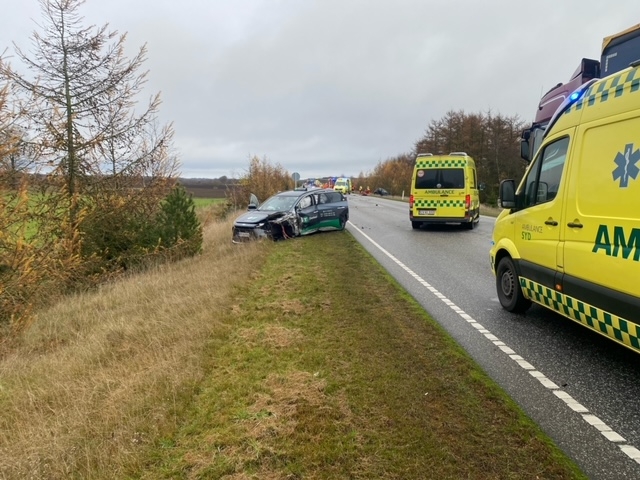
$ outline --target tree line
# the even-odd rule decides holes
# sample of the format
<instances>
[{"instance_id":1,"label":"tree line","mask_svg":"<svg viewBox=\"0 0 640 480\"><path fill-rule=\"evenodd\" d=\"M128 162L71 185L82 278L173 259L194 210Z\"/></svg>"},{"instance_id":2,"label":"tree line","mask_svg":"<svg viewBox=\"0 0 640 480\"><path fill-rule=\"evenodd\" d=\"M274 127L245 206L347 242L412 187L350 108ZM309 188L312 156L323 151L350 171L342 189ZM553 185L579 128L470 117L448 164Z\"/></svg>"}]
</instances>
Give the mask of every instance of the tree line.
<instances>
[{"instance_id":1,"label":"tree line","mask_svg":"<svg viewBox=\"0 0 640 480\"><path fill-rule=\"evenodd\" d=\"M354 185L369 186L373 189L380 187L397 196L410 194L412 173L417 155L422 153L447 154L454 152L465 152L475 159L482 202L496 207L499 183L503 180L509 178L518 180L522 178L527 165L520 157L520 135L526 124L517 116L506 116L490 112L484 113L466 113L462 111L448 111L443 118L430 121L423 136L417 140L408 151L379 162L371 171L359 173L358 177L353 177ZM240 179L241 188L233 190L229 195L232 205L246 205L249 193L260 193L261 200L292 185L289 174L280 164L272 165L267 158L253 157L250 161L248 170Z\"/></svg>"},{"instance_id":2,"label":"tree line","mask_svg":"<svg viewBox=\"0 0 640 480\"><path fill-rule=\"evenodd\" d=\"M141 268L150 263L195 254L201 249L202 233L192 199L176 184L179 161L173 147L172 125L160 125L157 118L161 98L156 94L143 106L137 100L148 74L141 70L147 56L143 45L131 59L124 55L125 36L103 27L83 26L79 8L85 0L39 0L42 14L42 27L32 35L32 52L26 52L15 46L15 57L23 68L15 70L6 57L0 57L0 239L0 328L18 331L28 323L32 309L44 300L93 285L133 268Z\"/></svg>"},{"instance_id":3,"label":"tree line","mask_svg":"<svg viewBox=\"0 0 640 480\"><path fill-rule=\"evenodd\" d=\"M416 156L421 153L446 154L453 152L465 152L475 159L479 183L481 187L481 202L496 205L499 182L508 178L521 179L527 165L520 157L520 135L526 124L516 116L510 117L490 112L486 113L466 113L462 111L448 111L443 118L431 121L422 137L416 141L412 149L407 153L401 154L378 163L371 173L361 173L357 180L359 184L363 182L384 188L394 195L409 194L411 187L410 183Z\"/></svg>"}]
</instances>

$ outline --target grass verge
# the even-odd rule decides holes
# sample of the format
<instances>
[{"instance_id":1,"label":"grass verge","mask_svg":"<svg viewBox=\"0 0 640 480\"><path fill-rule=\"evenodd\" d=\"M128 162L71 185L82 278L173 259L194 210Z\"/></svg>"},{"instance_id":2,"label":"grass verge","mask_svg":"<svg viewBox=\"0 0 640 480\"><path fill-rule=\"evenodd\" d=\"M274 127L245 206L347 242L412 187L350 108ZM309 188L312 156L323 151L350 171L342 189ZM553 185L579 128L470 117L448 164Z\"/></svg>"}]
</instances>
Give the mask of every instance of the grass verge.
<instances>
[{"instance_id":1,"label":"grass verge","mask_svg":"<svg viewBox=\"0 0 640 480\"><path fill-rule=\"evenodd\" d=\"M333 232L277 243L268 242L234 246L230 242L230 221L206 227L204 255L106 286L99 293L71 298L40 314L20 345L0 360L0 478L4 478L277 479L423 479L563 479L584 478L577 469L467 356L415 302L403 292L347 232Z\"/></svg>"},{"instance_id":2,"label":"grass verge","mask_svg":"<svg viewBox=\"0 0 640 480\"><path fill-rule=\"evenodd\" d=\"M486 375L458 348L442 329L377 266L348 233L323 234L276 244L258 278L240 290L234 307L223 321L229 326L228 337L213 339L210 348L210 372L187 415L187 422L154 450L155 461L146 468L143 478L179 478L278 479L282 478L441 479L494 479L583 478L575 467Z\"/></svg>"}]
</instances>

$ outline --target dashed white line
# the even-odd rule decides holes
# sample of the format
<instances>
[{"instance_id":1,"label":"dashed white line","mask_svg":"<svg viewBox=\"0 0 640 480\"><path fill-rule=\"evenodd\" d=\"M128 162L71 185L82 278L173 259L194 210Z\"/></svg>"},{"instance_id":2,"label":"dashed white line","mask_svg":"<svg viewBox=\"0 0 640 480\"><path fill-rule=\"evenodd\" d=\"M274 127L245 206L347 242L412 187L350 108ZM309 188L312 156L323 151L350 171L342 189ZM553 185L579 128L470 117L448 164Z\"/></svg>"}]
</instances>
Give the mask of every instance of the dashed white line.
<instances>
[{"instance_id":1,"label":"dashed white line","mask_svg":"<svg viewBox=\"0 0 640 480\"><path fill-rule=\"evenodd\" d=\"M623 437L613 430L596 416L590 413L588 409L574 399L567 393L560 389L560 387L515 352L453 302L399 260L352 223L348 222L374 246L406 272L425 288L449 307L514 361L521 367L540 382L544 387L550 390L572 410L582 415L583 420L595 428L612 443L618 444L620 450L637 463L640 464L640 450L631 445L621 444L626 441Z\"/></svg>"}]
</instances>

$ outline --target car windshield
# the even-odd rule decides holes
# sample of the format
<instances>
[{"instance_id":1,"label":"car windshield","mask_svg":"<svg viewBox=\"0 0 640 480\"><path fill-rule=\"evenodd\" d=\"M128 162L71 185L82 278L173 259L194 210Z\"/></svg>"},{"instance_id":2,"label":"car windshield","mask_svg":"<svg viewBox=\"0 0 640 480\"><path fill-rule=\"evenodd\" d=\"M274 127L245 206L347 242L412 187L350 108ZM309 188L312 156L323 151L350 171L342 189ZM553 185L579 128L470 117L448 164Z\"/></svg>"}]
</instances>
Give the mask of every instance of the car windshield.
<instances>
[{"instance_id":1,"label":"car windshield","mask_svg":"<svg viewBox=\"0 0 640 480\"><path fill-rule=\"evenodd\" d=\"M295 196L277 195L270 198L263 203L258 209L262 211L286 211L291 209L299 197Z\"/></svg>"}]
</instances>

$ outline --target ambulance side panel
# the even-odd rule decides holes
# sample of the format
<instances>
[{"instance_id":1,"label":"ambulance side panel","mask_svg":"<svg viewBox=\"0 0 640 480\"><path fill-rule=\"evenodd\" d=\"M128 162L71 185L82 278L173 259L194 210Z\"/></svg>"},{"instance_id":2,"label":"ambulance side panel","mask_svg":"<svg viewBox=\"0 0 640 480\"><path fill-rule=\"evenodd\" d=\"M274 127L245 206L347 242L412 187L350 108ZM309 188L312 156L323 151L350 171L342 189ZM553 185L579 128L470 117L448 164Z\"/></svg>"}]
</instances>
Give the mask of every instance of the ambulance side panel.
<instances>
[{"instance_id":1,"label":"ambulance side panel","mask_svg":"<svg viewBox=\"0 0 640 480\"><path fill-rule=\"evenodd\" d=\"M569 142L562 178L556 197L528 208L526 204L519 205L517 211L503 218L495 229L497 244L492 254L497 253L506 240L499 237L511 235L516 249L511 255L519 266L519 282L524 296L640 353L640 81L638 68L632 68L593 84L583 98L562 113L518 190L526 188L527 178L539 165L541 158L565 136ZM541 182L530 193L543 199L551 190L549 182ZM513 223L516 230L509 234L506 223ZM526 194L520 202L528 202ZM554 241L556 246L554 271Z\"/></svg>"},{"instance_id":2,"label":"ambulance side panel","mask_svg":"<svg viewBox=\"0 0 640 480\"><path fill-rule=\"evenodd\" d=\"M565 294L582 300L590 307L595 307L593 318L589 318L598 328L619 329L621 326L603 325L606 313L640 324L640 176L637 171L640 166L640 112L636 110L588 122L584 121L578 129L579 133L575 154L580 160L571 166L569 192L566 205L565 240L563 256L564 276L563 282Z\"/></svg>"}]
</instances>

